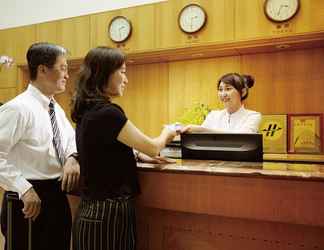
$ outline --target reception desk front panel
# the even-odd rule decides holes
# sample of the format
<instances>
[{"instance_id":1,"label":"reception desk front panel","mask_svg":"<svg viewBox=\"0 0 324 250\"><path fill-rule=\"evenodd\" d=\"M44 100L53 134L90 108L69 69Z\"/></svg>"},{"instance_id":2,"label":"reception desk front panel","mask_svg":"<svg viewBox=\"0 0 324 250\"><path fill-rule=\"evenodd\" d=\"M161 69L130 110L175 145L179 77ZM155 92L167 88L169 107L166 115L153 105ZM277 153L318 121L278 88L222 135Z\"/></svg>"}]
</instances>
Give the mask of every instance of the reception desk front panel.
<instances>
[{"instance_id":1,"label":"reception desk front panel","mask_svg":"<svg viewBox=\"0 0 324 250\"><path fill-rule=\"evenodd\" d=\"M295 250L300 249L324 249L324 165L308 164L274 163L268 162L260 163L180 160L176 164L162 165L138 164L142 193L137 200L138 212L138 227L139 249L163 249L174 250L179 249L202 250L275 249Z\"/></svg>"}]
</instances>

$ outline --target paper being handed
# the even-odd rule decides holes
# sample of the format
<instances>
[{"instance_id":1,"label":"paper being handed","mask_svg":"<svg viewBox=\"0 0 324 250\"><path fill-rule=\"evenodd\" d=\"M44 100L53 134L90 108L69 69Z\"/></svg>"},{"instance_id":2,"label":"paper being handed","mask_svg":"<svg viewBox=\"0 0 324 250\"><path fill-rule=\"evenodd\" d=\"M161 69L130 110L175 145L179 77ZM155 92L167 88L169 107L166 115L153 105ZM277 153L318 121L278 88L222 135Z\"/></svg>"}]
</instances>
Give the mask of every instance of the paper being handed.
<instances>
[{"instance_id":1,"label":"paper being handed","mask_svg":"<svg viewBox=\"0 0 324 250\"><path fill-rule=\"evenodd\" d=\"M169 124L165 125L165 127L172 131L174 131L179 132L183 127L183 125L179 123L175 123L173 124Z\"/></svg>"}]
</instances>

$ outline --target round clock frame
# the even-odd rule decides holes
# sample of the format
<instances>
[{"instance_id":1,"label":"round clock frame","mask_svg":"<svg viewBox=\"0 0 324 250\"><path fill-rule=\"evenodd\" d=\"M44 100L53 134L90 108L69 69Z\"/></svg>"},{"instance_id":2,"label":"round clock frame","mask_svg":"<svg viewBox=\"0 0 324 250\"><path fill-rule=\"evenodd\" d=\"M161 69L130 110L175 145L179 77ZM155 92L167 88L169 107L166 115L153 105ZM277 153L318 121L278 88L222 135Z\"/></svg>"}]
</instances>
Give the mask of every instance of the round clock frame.
<instances>
[{"instance_id":1,"label":"round clock frame","mask_svg":"<svg viewBox=\"0 0 324 250\"><path fill-rule=\"evenodd\" d=\"M291 13L287 13L285 17L284 15L283 18L278 17L275 17L275 13L271 13L268 7L270 3L275 0L266 0L264 3L264 11L265 15L270 21L278 23L286 22L291 19L294 18L299 11L300 7L300 0L289 0L288 1L294 4L294 2L295 2L297 6L296 7ZM289 5L285 5L284 2L286 2L287 0L282 0L283 3L282 4L280 5L278 10L271 10L274 11L272 12L277 11L278 14L276 15L279 15L283 7L289 8Z\"/></svg>"},{"instance_id":2,"label":"round clock frame","mask_svg":"<svg viewBox=\"0 0 324 250\"><path fill-rule=\"evenodd\" d=\"M189 4L185 6L184 6L179 13L178 18L178 23L180 30L184 32L184 33L191 34L196 33L199 31L206 25L207 21L207 14L203 7L197 4ZM186 15L186 12L193 7L195 8L203 14L202 17L203 19L196 29L195 27L194 30L189 30L184 27L182 21L181 21L184 16L182 15ZM198 17L198 18L200 17L196 16L194 17ZM188 14L190 14L189 12Z\"/></svg>"},{"instance_id":3,"label":"round clock frame","mask_svg":"<svg viewBox=\"0 0 324 250\"><path fill-rule=\"evenodd\" d=\"M116 43L120 43L124 42L129 39L132 33L132 25L131 21L124 16L115 16L110 22L108 26L108 35L111 40ZM120 39L114 37L112 29L114 28L114 25L122 25L118 23L115 23L119 21L120 20L124 22L129 26L125 28L127 28L128 29L125 34L122 34L120 33ZM120 29L126 26L123 26L119 28ZM118 26L116 27L118 28ZM120 30L118 31L120 32Z\"/></svg>"}]
</instances>

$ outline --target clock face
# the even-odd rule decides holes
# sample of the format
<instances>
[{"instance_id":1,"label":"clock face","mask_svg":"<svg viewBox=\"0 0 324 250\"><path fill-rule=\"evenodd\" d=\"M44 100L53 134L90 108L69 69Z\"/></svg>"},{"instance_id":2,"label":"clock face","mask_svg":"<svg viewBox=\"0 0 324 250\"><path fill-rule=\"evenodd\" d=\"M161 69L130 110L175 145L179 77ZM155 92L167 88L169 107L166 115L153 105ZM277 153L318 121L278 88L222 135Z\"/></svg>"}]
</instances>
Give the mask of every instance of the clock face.
<instances>
[{"instance_id":1,"label":"clock face","mask_svg":"<svg viewBox=\"0 0 324 250\"><path fill-rule=\"evenodd\" d=\"M126 40L130 37L132 29L131 22L126 18L122 16L117 16L110 22L108 30L110 39L115 42L122 42Z\"/></svg>"},{"instance_id":2,"label":"clock face","mask_svg":"<svg viewBox=\"0 0 324 250\"><path fill-rule=\"evenodd\" d=\"M196 4L189 4L182 9L179 15L179 25L182 31L186 32L187 33L193 33L198 31L203 28L206 22L207 17L206 13L202 7Z\"/></svg>"},{"instance_id":3,"label":"clock face","mask_svg":"<svg viewBox=\"0 0 324 250\"><path fill-rule=\"evenodd\" d=\"M264 11L267 17L271 20L277 22L282 22L286 21L290 19L298 12L299 8L299 0L267 0L265 3L264 7Z\"/></svg>"}]
</instances>

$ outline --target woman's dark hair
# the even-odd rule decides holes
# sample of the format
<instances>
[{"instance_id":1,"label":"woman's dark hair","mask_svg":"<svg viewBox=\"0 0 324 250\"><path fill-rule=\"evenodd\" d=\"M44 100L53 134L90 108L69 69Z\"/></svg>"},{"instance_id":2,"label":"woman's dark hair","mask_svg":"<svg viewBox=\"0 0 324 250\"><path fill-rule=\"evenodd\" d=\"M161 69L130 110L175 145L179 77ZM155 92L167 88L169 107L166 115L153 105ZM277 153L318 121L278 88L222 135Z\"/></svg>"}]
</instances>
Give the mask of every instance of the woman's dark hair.
<instances>
[{"instance_id":1,"label":"woman's dark hair","mask_svg":"<svg viewBox=\"0 0 324 250\"><path fill-rule=\"evenodd\" d=\"M61 46L45 42L40 42L31 45L27 52L26 57L28 63L28 67L31 80L35 80L37 77L37 70L39 65L44 65L48 67L48 68L52 68L56 62L57 57L62 55L66 55L67 54L67 50Z\"/></svg>"},{"instance_id":2,"label":"woman's dark hair","mask_svg":"<svg viewBox=\"0 0 324 250\"><path fill-rule=\"evenodd\" d=\"M218 89L221 82L228 84L232 86L239 92L241 96L241 100L245 100L248 96L248 89L254 86L254 79L251 75L247 75L243 74L241 75L237 73L229 73L224 75L219 79L217 87ZM243 89L245 89L246 90L243 96Z\"/></svg>"},{"instance_id":3,"label":"woman's dark hair","mask_svg":"<svg viewBox=\"0 0 324 250\"><path fill-rule=\"evenodd\" d=\"M91 105L98 103L107 103L111 100L106 96L105 91L107 87L110 76L125 63L126 57L119 49L106 47L97 47L90 50L87 54L80 68L79 74L75 84L75 91L74 96L72 100L72 112L71 116L73 121L76 122L80 121L86 109Z\"/></svg>"}]
</instances>

